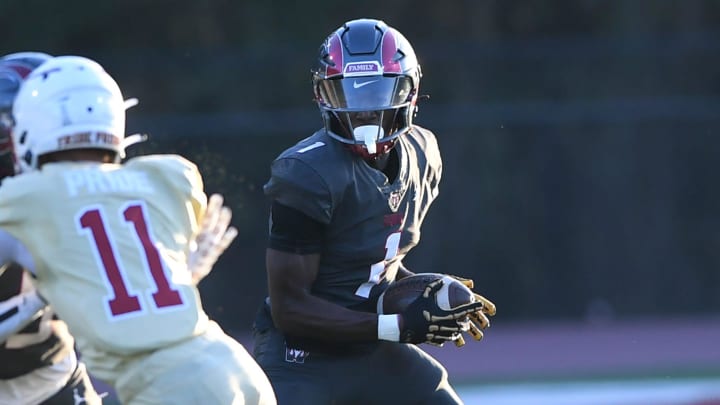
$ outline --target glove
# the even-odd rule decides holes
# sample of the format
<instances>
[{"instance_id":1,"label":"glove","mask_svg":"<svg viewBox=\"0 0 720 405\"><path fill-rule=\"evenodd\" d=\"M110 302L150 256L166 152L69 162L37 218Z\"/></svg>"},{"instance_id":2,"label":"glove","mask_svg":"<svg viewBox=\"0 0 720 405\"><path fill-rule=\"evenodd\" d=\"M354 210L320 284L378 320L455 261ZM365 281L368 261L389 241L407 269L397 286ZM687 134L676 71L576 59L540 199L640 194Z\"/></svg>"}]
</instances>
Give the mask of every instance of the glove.
<instances>
[{"instance_id":1,"label":"glove","mask_svg":"<svg viewBox=\"0 0 720 405\"><path fill-rule=\"evenodd\" d=\"M483 338L483 333L482 331L490 326L490 322L487 316L494 316L496 312L496 305L486 298L474 292L473 293L476 302L482 303L481 308L475 312L469 313L467 319L461 322L464 331L468 332L477 342ZM474 288L474 280L452 275L449 276L459 281L471 290ZM455 340L456 346L460 347L465 344L464 339L461 337Z\"/></svg>"},{"instance_id":2,"label":"glove","mask_svg":"<svg viewBox=\"0 0 720 405\"><path fill-rule=\"evenodd\" d=\"M439 346L448 341L455 341L460 338L464 326L459 322L466 318L472 313L479 311L483 308L484 302L475 302L462 305L447 311L440 308L437 303L436 295L443 285L443 280L439 279L427 285L422 294L417 298L401 313L402 323L400 329L400 342L407 343L428 343Z\"/></svg>"},{"instance_id":3,"label":"glove","mask_svg":"<svg viewBox=\"0 0 720 405\"><path fill-rule=\"evenodd\" d=\"M194 239L190 241L190 250L188 258L188 268L192 275L193 281L197 283L208 274L219 257L228 247L236 237L238 232L236 228L230 226L231 215L231 210L227 207L223 206L223 197L218 194L212 194L209 199L205 215L202 220L200 225L200 229Z\"/></svg>"}]
</instances>

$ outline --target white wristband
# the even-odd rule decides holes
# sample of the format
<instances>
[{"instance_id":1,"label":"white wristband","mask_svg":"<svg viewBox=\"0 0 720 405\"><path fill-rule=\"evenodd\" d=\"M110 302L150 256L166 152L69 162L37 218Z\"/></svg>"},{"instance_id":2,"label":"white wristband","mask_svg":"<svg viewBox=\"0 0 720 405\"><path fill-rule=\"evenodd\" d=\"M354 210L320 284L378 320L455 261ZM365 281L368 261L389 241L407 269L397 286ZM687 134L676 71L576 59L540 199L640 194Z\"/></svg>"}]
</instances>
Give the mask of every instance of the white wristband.
<instances>
[{"instance_id":1,"label":"white wristband","mask_svg":"<svg viewBox=\"0 0 720 405\"><path fill-rule=\"evenodd\" d=\"M400 338L399 321L399 314L389 314L387 315L378 315L378 340L384 340L388 341L399 342Z\"/></svg>"}]
</instances>

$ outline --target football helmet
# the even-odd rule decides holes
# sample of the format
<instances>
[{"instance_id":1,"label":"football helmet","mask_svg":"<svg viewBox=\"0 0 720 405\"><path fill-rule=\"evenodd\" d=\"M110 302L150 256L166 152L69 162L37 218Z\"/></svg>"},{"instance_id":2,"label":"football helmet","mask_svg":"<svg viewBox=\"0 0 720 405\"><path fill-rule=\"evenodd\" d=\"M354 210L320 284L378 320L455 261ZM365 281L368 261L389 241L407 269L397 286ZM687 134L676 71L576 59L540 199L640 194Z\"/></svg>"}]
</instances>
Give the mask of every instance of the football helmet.
<instances>
[{"instance_id":1,"label":"football helmet","mask_svg":"<svg viewBox=\"0 0 720 405\"><path fill-rule=\"evenodd\" d=\"M125 109L137 103L136 99L124 100L120 88L113 78L96 62L90 59L78 56L59 56L51 59L34 70L24 81L14 103L13 112L15 123L13 130L14 147L22 170L36 170L38 166L38 157L44 154L73 149L102 149L115 152L117 162L124 156L124 151L128 143L125 137Z\"/></svg>"},{"instance_id":2,"label":"football helmet","mask_svg":"<svg viewBox=\"0 0 720 405\"><path fill-rule=\"evenodd\" d=\"M326 130L331 137L350 145L352 150L368 160L388 152L394 145L398 137L410 130L415 113L421 75L421 70L414 51L408 40L399 32L382 21L373 19L358 19L347 22L328 36L320 48L316 66L311 71L315 99L320 109Z\"/></svg>"},{"instance_id":3,"label":"football helmet","mask_svg":"<svg viewBox=\"0 0 720 405\"><path fill-rule=\"evenodd\" d=\"M20 52L6 55L0 58L0 180L8 176L14 175L16 171L16 163L11 136L11 132L13 124L12 109L13 103L18 93L20 85L30 72L43 63L52 57L47 54L39 52Z\"/></svg>"}]
</instances>

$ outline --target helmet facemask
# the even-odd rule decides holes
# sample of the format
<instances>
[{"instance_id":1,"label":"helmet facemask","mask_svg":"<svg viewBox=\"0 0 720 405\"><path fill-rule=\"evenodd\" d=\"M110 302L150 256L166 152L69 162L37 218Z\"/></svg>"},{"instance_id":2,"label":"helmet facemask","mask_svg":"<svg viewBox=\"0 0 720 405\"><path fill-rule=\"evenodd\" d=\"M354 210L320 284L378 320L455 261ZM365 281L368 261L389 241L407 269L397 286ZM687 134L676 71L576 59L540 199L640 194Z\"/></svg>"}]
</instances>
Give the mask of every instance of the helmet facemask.
<instances>
[{"instance_id":1,"label":"helmet facemask","mask_svg":"<svg viewBox=\"0 0 720 405\"><path fill-rule=\"evenodd\" d=\"M325 111L326 126L331 137L348 144L351 150L365 158L370 159L386 153L394 147L396 140L410 128L405 117L406 108L353 112L349 111Z\"/></svg>"}]
</instances>

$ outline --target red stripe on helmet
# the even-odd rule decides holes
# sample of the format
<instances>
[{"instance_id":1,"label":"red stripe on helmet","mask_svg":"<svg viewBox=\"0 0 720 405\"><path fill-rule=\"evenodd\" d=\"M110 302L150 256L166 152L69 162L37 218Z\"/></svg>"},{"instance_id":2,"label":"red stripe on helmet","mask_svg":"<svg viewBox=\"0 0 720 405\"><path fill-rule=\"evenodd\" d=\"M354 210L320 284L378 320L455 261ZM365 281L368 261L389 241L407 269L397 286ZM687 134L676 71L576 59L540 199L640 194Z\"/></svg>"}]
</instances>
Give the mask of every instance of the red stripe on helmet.
<instances>
[{"instance_id":1,"label":"red stripe on helmet","mask_svg":"<svg viewBox=\"0 0 720 405\"><path fill-rule=\"evenodd\" d=\"M4 66L18 74L21 79L23 79L27 77L33 69L33 67L27 65L21 62L15 61L7 61L3 63Z\"/></svg>"},{"instance_id":2,"label":"red stripe on helmet","mask_svg":"<svg viewBox=\"0 0 720 405\"><path fill-rule=\"evenodd\" d=\"M382 41L382 62L385 74L390 73L399 74L403 72L399 61L394 59L398 49L397 46L395 36L391 30L387 30L384 35Z\"/></svg>"},{"instance_id":3,"label":"red stripe on helmet","mask_svg":"<svg viewBox=\"0 0 720 405\"><path fill-rule=\"evenodd\" d=\"M334 63L334 66L326 66L326 77L330 77L343 74L342 71L344 64L343 50L340 37L336 32L329 40L328 47L328 54L330 58Z\"/></svg>"}]
</instances>

